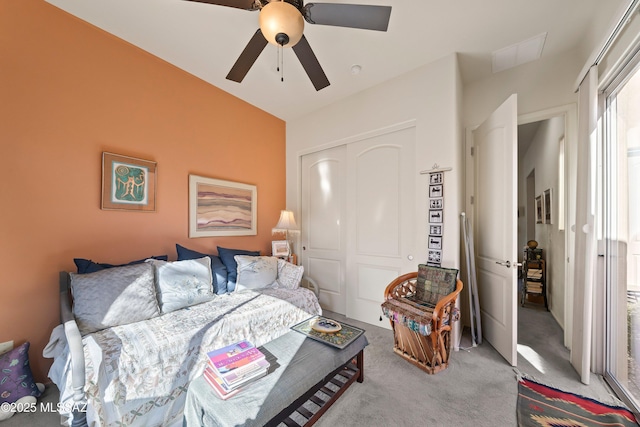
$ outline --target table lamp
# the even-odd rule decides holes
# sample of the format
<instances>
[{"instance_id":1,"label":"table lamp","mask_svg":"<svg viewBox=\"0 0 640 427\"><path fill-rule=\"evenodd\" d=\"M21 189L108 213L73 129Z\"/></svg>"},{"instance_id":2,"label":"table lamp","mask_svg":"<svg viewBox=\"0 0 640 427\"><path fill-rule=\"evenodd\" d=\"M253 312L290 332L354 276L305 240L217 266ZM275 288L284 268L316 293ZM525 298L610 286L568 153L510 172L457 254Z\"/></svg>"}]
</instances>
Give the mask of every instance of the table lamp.
<instances>
[{"instance_id":1,"label":"table lamp","mask_svg":"<svg viewBox=\"0 0 640 427\"><path fill-rule=\"evenodd\" d=\"M274 228L272 228L272 234L285 232L285 239L289 244L289 257L292 253L291 246L289 239L289 233L296 233L300 230L295 221L294 215L292 211L285 210L281 210L280 218L278 222Z\"/></svg>"}]
</instances>

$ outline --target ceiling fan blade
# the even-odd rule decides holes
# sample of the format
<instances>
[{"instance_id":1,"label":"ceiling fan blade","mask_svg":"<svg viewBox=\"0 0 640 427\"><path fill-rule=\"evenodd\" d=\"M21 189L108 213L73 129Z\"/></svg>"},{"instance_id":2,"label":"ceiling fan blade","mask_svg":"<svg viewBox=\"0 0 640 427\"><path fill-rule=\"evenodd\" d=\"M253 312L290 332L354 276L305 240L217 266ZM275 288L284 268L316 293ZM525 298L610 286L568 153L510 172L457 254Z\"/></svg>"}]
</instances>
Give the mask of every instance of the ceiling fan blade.
<instances>
[{"instance_id":1,"label":"ceiling fan blade","mask_svg":"<svg viewBox=\"0 0 640 427\"><path fill-rule=\"evenodd\" d=\"M231 7L247 10L258 10L261 8L257 5L255 0L185 0L188 1L197 2L210 4L222 6Z\"/></svg>"},{"instance_id":2,"label":"ceiling fan blade","mask_svg":"<svg viewBox=\"0 0 640 427\"><path fill-rule=\"evenodd\" d=\"M259 28L250 40L226 77L228 79L240 83L244 78L260 54L268 43L266 39Z\"/></svg>"},{"instance_id":3,"label":"ceiling fan blade","mask_svg":"<svg viewBox=\"0 0 640 427\"><path fill-rule=\"evenodd\" d=\"M317 91L318 91L330 85L330 84L320 64L310 46L305 36L303 35L299 42L295 45L292 48L302 65L314 86Z\"/></svg>"},{"instance_id":4,"label":"ceiling fan blade","mask_svg":"<svg viewBox=\"0 0 640 427\"><path fill-rule=\"evenodd\" d=\"M387 31L391 10L390 6L359 5L353 4L314 3L310 3L305 5L302 12L305 19L308 23L363 29L383 31Z\"/></svg>"}]
</instances>

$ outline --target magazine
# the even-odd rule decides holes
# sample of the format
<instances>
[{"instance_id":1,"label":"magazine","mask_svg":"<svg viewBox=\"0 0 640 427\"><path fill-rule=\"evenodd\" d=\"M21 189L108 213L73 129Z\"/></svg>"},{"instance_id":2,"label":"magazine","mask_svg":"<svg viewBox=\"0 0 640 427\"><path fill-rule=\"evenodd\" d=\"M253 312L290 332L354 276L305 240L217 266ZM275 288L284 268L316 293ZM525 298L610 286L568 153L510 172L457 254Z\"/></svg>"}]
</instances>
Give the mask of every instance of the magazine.
<instances>
[{"instance_id":1,"label":"magazine","mask_svg":"<svg viewBox=\"0 0 640 427\"><path fill-rule=\"evenodd\" d=\"M205 379L212 387L216 393L221 399L225 400L239 392L239 389L231 389L219 378L215 375L209 366L207 366L203 374Z\"/></svg>"}]
</instances>

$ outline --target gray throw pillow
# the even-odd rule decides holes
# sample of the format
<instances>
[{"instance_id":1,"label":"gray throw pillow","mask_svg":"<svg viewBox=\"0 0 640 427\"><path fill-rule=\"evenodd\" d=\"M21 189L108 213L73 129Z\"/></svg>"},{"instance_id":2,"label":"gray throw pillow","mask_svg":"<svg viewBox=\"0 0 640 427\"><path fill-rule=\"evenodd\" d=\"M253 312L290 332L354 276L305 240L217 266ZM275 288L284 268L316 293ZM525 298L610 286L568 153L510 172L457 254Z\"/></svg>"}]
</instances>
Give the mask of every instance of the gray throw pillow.
<instances>
[{"instance_id":1,"label":"gray throw pillow","mask_svg":"<svg viewBox=\"0 0 640 427\"><path fill-rule=\"evenodd\" d=\"M154 280L154 267L147 263L111 268L92 273L84 274L70 273L73 299L73 310L80 331L82 335L115 326L128 324L158 316L160 312L157 301Z\"/></svg>"},{"instance_id":2,"label":"gray throw pillow","mask_svg":"<svg viewBox=\"0 0 640 427\"><path fill-rule=\"evenodd\" d=\"M170 262L151 259L146 261L156 266L156 282L159 300L162 313L166 313L186 307L208 301L214 298L212 283L211 258L207 256L203 258Z\"/></svg>"},{"instance_id":3,"label":"gray throw pillow","mask_svg":"<svg viewBox=\"0 0 640 427\"><path fill-rule=\"evenodd\" d=\"M304 273L304 267L295 265L286 261L282 259L278 258L278 270L277 281L278 287L291 289L295 289L299 287L301 281Z\"/></svg>"},{"instance_id":4,"label":"gray throw pillow","mask_svg":"<svg viewBox=\"0 0 640 427\"><path fill-rule=\"evenodd\" d=\"M266 256L257 256L235 255L235 260L237 264L237 272L236 291L240 291L246 289L256 289L270 287L277 284L276 280L278 272L278 265L277 258Z\"/></svg>"}]
</instances>

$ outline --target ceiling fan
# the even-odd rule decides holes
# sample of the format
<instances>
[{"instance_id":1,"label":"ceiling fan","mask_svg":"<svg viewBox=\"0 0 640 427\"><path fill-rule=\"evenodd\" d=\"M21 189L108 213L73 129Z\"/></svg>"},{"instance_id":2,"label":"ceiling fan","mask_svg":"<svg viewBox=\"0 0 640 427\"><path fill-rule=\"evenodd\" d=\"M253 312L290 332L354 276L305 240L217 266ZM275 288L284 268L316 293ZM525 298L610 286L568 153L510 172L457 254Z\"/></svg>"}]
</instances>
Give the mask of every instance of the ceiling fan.
<instances>
[{"instance_id":1,"label":"ceiling fan","mask_svg":"<svg viewBox=\"0 0 640 427\"><path fill-rule=\"evenodd\" d=\"M382 31L387 31L391 10L391 6L385 6L327 3L309 3L303 6L303 0L186 0L253 11L259 10L259 28L250 40L226 77L228 79L240 83L268 43L281 47L292 47L295 53L317 91L329 86L329 82L322 68L303 33L304 23L363 29Z\"/></svg>"}]
</instances>

